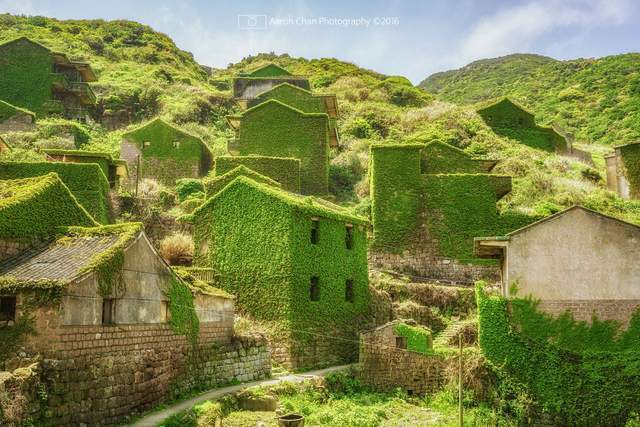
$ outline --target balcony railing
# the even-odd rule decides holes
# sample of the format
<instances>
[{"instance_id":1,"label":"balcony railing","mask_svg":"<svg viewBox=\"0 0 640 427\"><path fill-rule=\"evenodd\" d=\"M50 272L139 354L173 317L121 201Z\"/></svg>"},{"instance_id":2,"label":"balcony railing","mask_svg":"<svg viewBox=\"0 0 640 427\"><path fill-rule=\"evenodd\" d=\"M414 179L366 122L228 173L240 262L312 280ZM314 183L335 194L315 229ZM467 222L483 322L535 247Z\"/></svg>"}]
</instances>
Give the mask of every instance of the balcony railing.
<instances>
[{"instance_id":1,"label":"balcony railing","mask_svg":"<svg viewBox=\"0 0 640 427\"><path fill-rule=\"evenodd\" d=\"M92 89L87 83L83 82L70 82L70 89L74 92L80 95L81 98L87 102L93 104L96 102L96 97Z\"/></svg>"},{"instance_id":2,"label":"balcony railing","mask_svg":"<svg viewBox=\"0 0 640 427\"><path fill-rule=\"evenodd\" d=\"M54 89L63 90L69 90L70 87L70 83L68 78L65 74L59 73L53 73L51 74L52 78L52 84L54 88Z\"/></svg>"}]
</instances>

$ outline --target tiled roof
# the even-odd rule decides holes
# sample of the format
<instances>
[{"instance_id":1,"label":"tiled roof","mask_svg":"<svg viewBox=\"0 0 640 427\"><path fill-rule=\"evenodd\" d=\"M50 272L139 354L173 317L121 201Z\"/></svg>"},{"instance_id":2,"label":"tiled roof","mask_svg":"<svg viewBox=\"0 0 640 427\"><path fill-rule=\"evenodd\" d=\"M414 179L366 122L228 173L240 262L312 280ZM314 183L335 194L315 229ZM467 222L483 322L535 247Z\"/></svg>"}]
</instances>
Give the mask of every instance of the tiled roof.
<instances>
[{"instance_id":1,"label":"tiled roof","mask_svg":"<svg viewBox=\"0 0 640 427\"><path fill-rule=\"evenodd\" d=\"M55 280L67 283L77 277L96 255L104 251L116 243L120 237L117 233L112 235L105 235L82 237L73 237L50 242L40 247L29 250L15 257L6 260L0 263L0 276L9 276L13 278L26 281L49 280Z\"/></svg>"}]
</instances>

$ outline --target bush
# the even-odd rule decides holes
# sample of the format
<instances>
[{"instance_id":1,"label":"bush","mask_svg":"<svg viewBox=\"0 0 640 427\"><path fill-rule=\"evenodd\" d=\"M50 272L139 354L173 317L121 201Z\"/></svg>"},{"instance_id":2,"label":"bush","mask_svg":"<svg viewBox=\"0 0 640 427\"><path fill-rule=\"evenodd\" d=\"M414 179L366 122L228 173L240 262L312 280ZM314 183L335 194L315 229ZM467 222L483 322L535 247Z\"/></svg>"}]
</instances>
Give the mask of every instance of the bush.
<instances>
[{"instance_id":1,"label":"bush","mask_svg":"<svg viewBox=\"0 0 640 427\"><path fill-rule=\"evenodd\" d=\"M193 238L187 234L177 232L163 239L160 244L160 255L171 265L181 265L190 264L190 261L193 256L194 248Z\"/></svg>"},{"instance_id":2,"label":"bush","mask_svg":"<svg viewBox=\"0 0 640 427\"><path fill-rule=\"evenodd\" d=\"M179 201L182 202L186 200L190 196L197 192L202 192L203 194L205 190L202 181L198 179L188 178L184 178L182 179L178 179L176 182L175 190L178 196Z\"/></svg>"},{"instance_id":3,"label":"bush","mask_svg":"<svg viewBox=\"0 0 640 427\"><path fill-rule=\"evenodd\" d=\"M374 137L375 133L369 122L362 118L357 117L345 123L343 128L343 132L356 138L365 139Z\"/></svg>"}]
</instances>

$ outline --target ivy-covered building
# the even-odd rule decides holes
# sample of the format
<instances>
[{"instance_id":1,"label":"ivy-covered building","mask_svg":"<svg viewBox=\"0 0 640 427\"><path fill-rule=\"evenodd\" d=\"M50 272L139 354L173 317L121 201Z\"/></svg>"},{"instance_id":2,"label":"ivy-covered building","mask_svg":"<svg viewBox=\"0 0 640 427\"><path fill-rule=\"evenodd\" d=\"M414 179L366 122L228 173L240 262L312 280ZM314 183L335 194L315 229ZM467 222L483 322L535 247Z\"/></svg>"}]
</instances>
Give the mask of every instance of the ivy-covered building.
<instances>
[{"instance_id":1,"label":"ivy-covered building","mask_svg":"<svg viewBox=\"0 0 640 427\"><path fill-rule=\"evenodd\" d=\"M108 223L110 219L110 207L108 195L109 191L109 185L107 178L98 164L50 162L0 162L0 180L7 180L36 177L52 173L56 173L60 179L71 192L76 199L97 222L104 224Z\"/></svg>"},{"instance_id":2,"label":"ivy-covered building","mask_svg":"<svg viewBox=\"0 0 640 427\"><path fill-rule=\"evenodd\" d=\"M154 179L166 185L173 186L176 180L182 178L199 178L207 175L212 163L212 156L209 149L202 139L181 130L159 118L157 118L140 127L123 135L120 156L127 162L129 173L129 185L133 187L137 181L147 178Z\"/></svg>"},{"instance_id":3,"label":"ivy-covered building","mask_svg":"<svg viewBox=\"0 0 640 427\"><path fill-rule=\"evenodd\" d=\"M339 136L336 122L339 117L339 111L336 96L331 94L315 94L298 86L293 85L289 83L282 83L266 91L259 94L254 98L248 101L248 107L253 107L270 99L274 99L291 106L306 113L325 113L329 116L330 132L329 137L330 147L337 147L339 144Z\"/></svg>"},{"instance_id":4,"label":"ivy-covered building","mask_svg":"<svg viewBox=\"0 0 640 427\"><path fill-rule=\"evenodd\" d=\"M473 159L463 151L440 142L433 142L425 144L376 144L371 146L370 165L373 235L370 256L371 265L375 268L386 268L400 270L412 275L435 279L469 283L484 277L497 277L499 270L497 263L477 258L473 251L473 238L480 235L491 234L494 230L513 229L532 220L528 217L498 215L496 202L511 191L511 177L488 174L496 161Z\"/></svg>"},{"instance_id":5,"label":"ivy-covered building","mask_svg":"<svg viewBox=\"0 0 640 427\"><path fill-rule=\"evenodd\" d=\"M219 175L209 176L202 181L205 189L205 196L207 199L213 196L220 191L235 179L240 176L246 176L254 181L275 187L281 188L281 184L278 182L243 165L241 165Z\"/></svg>"},{"instance_id":6,"label":"ivy-covered building","mask_svg":"<svg viewBox=\"0 0 640 427\"><path fill-rule=\"evenodd\" d=\"M482 117L486 124L498 135L513 139L531 147L551 152L566 153L571 153L571 146L565 138L554 129L550 127L543 127L536 124L534 115L521 106L514 102L508 98L504 98L496 102L491 103L477 110L478 114Z\"/></svg>"},{"instance_id":7,"label":"ivy-covered building","mask_svg":"<svg viewBox=\"0 0 640 427\"><path fill-rule=\"evenodd\" d=\"M607 185L610 190L616 192L622 199L640 199L640 142L636 142L629 144L615 147L613 153L605 157L607 178Z\"/></svg>"},{"instance_id":8,"label":"ivy-covered building","mask_svg":"<svg viewBox=\"0 0 640 427\"><path fill-rule=\"evenodd\" d=\"M123 159L114 159L110 153L104 152L94 152L79 150L49 149L44 149L40 151L45 154L45 158L49 161L59 162L82 163L91 163L98 164L107 178L111 189L124 184L127 178L128 170L126 161Z\"/></svg>"},{"instance_id":9,"label":"ivy-covered building","mask_svg":"<svg viewBox=\"0 0 640 427\"><path fill-rule=\"evenodd\" d=\"M233 79L233 91L234 97L240 105L246 107L247 103L261 93L283 83L287 83L308 90L311 88L307 77L293 75L285 69L275 64L267 64L252 71L241 73Z\"/></svg>"},{"instance_id":10,"label":"ivy-covered building","mask_svg":"<svg viewBox=\"0 0 640 427\"><path fill-rule=\"evenodd\" d=\"M236 132L236 138L228 143L228 149L230 154L238 156L260 156L299 159L300 163L300 190L302 194L311 194L322 195L328 192L329 145L330 123L329 116L325 113L307 113L274 99L270 99L237 115L228 117L228 122ZM271 177L277 180L274 176L267 174Z\"/></svg>"},{"instance_id":11,"label":"ivy-covered building","mask_svg":"<svg viewBox=\"0 0 640 427\"><path fill-rule=\"evenodd\" d=\"M263 176L269 177L285 190L297 193L301 193L300 160L295 158L274 157L249 155L250 156L219 156L215 158L213 173L215 177L221 176L240 166L243 166Z\"/></svg>"},{"instance_id":12,"label":"ivy-covered building","mask_svg":"<svg viewBox=\"0 0 640 427\"><path fill-rule=\"evenodd\" d=\"M304 197L253 180L245 176L239 176L192 213L195 249L194 261L196 265L213 269L216 285L235 295L238 307L265 325L271 334L273 358L287 366L299 368L333 364L354 359L357 353L357 320L366 310L369 300L367 254L366 220L328 202L308 196Z\"/></svg>"},{"instance_id":13,"label":"ivy-covered building","mask_svg":"<svg viewBox=\"0 0 640 427\"><path fill-rule=\"evenodd\" d=\"M0 132L16 132L32 130L34 128L35 118L35 114L32 112L22 108L17 107L0 99Z\"/></svg>"},{"instance_id":14,"label":"ivy-covered building","mask_svg":"<svg viewBox=\"0 0 640 427\"><path fill-rule=\"evenodd\" d=\"M63 53L55 52L44 46L25 37L20 38L0 44L0 99L16 106L30 110L38 115L51 114L61 114L68 118L83 120L89 115L91 107L96 103L96 96L88 83L96 81L96 76L88 63L71 60Z\"/></svg>"},{"instance_id":15,"label":"ivy-covered building","mask_svg":"<svg viewBox=\"0 0 640 427\"><path fill-rule=\"evenodd\" d=\"M45 240L56 233L58 227L74 225L85 226L94 226L98 225L90 215L81 205L55 173L50 173L46 175L28 178L8 180L0 180L0 259L17 254L34 243Z\"/></svg>"}]
</instances>

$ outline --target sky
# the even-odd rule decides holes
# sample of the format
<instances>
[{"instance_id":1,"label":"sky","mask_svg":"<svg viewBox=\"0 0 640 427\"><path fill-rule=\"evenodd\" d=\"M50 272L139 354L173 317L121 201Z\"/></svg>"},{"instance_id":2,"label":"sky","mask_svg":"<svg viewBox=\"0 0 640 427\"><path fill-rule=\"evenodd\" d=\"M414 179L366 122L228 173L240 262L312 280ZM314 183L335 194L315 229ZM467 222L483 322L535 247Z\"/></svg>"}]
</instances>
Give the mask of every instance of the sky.
<instances>
[{"instance_id":1,"label":"sky","mask_svg":"<svg viewBox=\"0 0 640 427\"><path fill-rule=\"evenodd\" d=\"M461 67L474 60L516 53L536 53L560 59L603 56L637 51L640 38L640 0L538 0L520 1L498 0L375 0L353 1L342 0L238 1L194 0L113 0L94 2L75 0L0 0L0 13L50 16L62 19L128 19L146 24L170 36L179 48L192 52L200 64L221 68L246 56L263 52L286 53L307 58L334 57L386 74L406 76L416 84L434 72Z\"/></svg>"}]
</instances>

